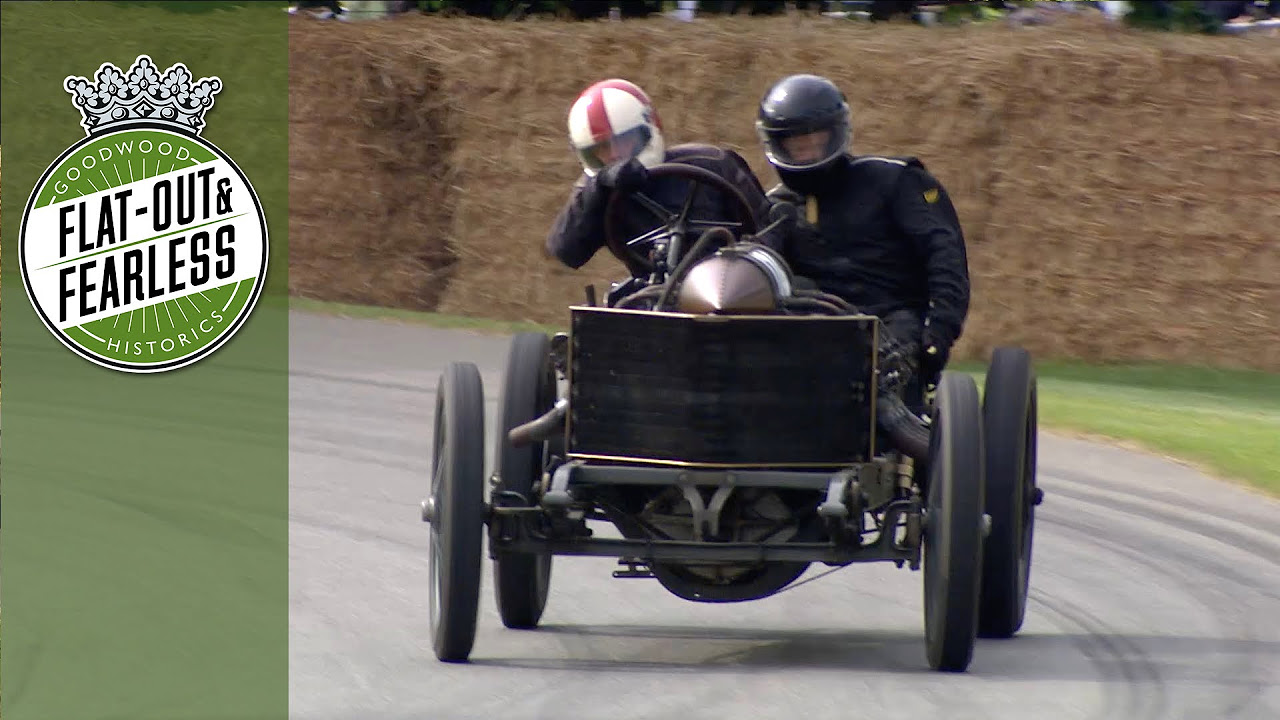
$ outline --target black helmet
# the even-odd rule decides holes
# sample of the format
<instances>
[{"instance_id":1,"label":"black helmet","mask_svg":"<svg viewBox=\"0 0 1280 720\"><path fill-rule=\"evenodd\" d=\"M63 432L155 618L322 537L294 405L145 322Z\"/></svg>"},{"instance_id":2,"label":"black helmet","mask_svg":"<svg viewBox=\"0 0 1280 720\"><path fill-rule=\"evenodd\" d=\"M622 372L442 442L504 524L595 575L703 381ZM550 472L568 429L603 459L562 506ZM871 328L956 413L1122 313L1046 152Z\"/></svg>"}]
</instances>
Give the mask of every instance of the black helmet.
<instances>
[{"instance_id":1,"label":"black helmet","mask_svg":"<svg viewBox=\"0 0 1280 720\"><path fill-rule=\"evenodd\" d=\"M851 114L842 92L828 79L816 75L800 74L786 77L771 87L760 102L756 127L768 161L777 168L795 171L807 171L824 167L846 152L851 139ZM807 148L798 142L786 143L786 139L825 131L830 131L825 138L819 137L812 139L821 142L820 146Z\"/></svg>"}]
</instances>

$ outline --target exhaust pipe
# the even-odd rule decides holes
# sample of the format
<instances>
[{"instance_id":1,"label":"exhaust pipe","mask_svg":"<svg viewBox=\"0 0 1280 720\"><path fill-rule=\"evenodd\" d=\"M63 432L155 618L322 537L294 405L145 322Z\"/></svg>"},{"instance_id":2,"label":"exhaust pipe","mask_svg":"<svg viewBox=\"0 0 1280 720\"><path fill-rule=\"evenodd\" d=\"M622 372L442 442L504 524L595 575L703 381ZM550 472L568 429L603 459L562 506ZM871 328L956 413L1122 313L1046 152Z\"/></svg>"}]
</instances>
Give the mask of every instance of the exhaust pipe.
<instances>
[{"instance_id":1,"label":"exhaust pipe","mask_svg":"<svg viewBox=\"0 0 1280 720\"><path fill-rule=\"evenodd\" d=\"M568 398L560 398L555 404L552 409L540 417L513 428L508 433L508 438L514 447L523 447L531 443L545 441L560 427L567 413L569 402Z\"/></svg>"},{"instance_id":2,"label":"exhaust pipe","mask_svg":"<svg viewBox=\"0 0 1280 720\"><path fill-rule=\"evenodd\" d=\"M893 337L882 325L882 342L877 354L880 373L876 405L879 426L885 430L896 449L918 462L925 463L929 456L931 429L926 422L907 407L903 399L903 393L916 369L909 359L920 350L917 343L904 343Z\"/></svg>"},{"instance_id":3,"label":"exhaust pipe","mask_svg":"<svg viewBox=\"0 0 1280 720\"><path fill-rule=\"evenodd\" d=\"M879 395L877 402L878 419L881 425L898 449L918 462L924 462L928 460L930 441L930 430L921 419L909 410L897 394Z\"/></svg>"}]
</instances>

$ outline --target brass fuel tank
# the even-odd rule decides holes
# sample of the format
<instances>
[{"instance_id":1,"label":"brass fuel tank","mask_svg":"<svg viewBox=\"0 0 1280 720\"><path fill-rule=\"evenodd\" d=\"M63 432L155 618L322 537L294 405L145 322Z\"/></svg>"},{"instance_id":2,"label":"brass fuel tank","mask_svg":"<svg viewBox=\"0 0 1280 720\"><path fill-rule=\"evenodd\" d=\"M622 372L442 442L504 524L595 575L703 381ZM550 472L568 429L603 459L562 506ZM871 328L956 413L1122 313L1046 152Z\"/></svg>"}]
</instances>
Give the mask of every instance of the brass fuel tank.
<instances>
[{"instance_id":1,"label":"brass fuel tank","mask_svg":"<svg viewBox=\"0 0 1280 720\"><path fill-rule=\"evenodd\" d=\"M677 311L689 313L748 314L772 312L778 308L778 298L791 295L791 277L786 265L776 253L761 244L741 244L720 251L698 263L688 271L677 293Z\"/></svg>"}]
</instances>

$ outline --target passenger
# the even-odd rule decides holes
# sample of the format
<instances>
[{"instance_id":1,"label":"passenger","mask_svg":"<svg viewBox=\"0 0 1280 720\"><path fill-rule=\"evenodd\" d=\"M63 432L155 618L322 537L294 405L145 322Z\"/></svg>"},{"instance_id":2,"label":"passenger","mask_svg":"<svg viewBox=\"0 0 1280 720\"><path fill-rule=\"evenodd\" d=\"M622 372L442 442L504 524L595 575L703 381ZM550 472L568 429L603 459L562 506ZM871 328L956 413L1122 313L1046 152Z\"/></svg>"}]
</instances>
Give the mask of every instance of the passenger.
<instances>
[{"instance_id":1,"label":"passenger","mask_svg":"<svg viewBox=\"0 0 1280 720\"><path fill-rule=\"evenodd\" d=\"M769 191L769 198L795 203L801 209L799 221L787 228L781 252L797 275L813 281L821 290L842 298L862 311L880 317L889 331L907 346L912 369L927 388L936 385L962 330L969 310L970 283L965 242L959 220L945 188L915 157L856 156L849 152L852 133L851 112L842 92L828 79L812 75L790 75L770 88L760 103L756 127L767 158L783 182Z\"/></svg>"}]
</instances>

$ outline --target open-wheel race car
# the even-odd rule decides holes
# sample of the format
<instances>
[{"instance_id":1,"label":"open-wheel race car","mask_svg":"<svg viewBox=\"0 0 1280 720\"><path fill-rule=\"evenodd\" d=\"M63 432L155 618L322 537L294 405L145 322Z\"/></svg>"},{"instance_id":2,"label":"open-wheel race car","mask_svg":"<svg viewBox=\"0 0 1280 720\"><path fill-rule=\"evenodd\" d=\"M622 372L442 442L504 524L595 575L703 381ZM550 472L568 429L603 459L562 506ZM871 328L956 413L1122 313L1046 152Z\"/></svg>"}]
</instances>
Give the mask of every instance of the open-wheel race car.
<instances>
[{"instance_id":1,"label":"open-wheel race car","mask_svg":"<svg viewBox=\"0 0 1280 720\"><path fill-rule=\"evenodd\" d=\"M430 525L429 608L433 647L440 661L465 662L473 651L486 534L499 614L506 628L534 629L544 614L554 555L617 557L616 577L652 577L675 596L697 602L733 602L767 598L794 583L813 562L834 567L881 560L923 571L925 650L930 668L966 671L978 637L1012 637L1023 623L1031 560L1036 488L1037 384L1029 354L1016 346L995 349L981 399L973 376L945 370L934 392L904 397L906 367L901 347L888 340L882 322L795 278L780 255L753 240L759 230L744 196L718 175L693 164L669 163L650 168L650 178L669 176L692 182L684 208L674 213L639 193L615 192L606 211L606 245L632 272L599 305L589 287L586 304L571 306L569 333L521 333L510 340L490 476L485 477L485 406L479 369L470 362L449 363L438 382L431 483L421 516ZM618 207L629 195L650 207L663 224L653 231L627 241L616 235ZM702 185L727 194L737 207L736 219L693 220L689 212L693 195ZM596 538L587 521L610 522L621 538ZM790 221L796 209L781 204L770 225Z\"/></svg>"}]
</instances>

